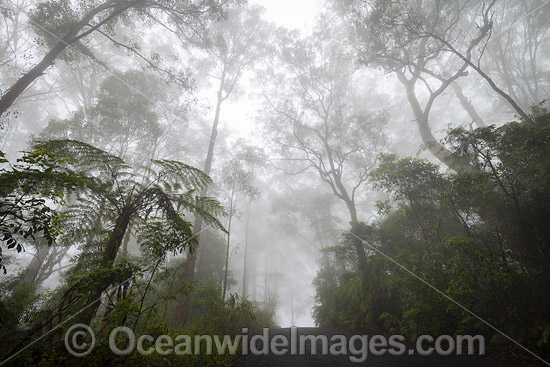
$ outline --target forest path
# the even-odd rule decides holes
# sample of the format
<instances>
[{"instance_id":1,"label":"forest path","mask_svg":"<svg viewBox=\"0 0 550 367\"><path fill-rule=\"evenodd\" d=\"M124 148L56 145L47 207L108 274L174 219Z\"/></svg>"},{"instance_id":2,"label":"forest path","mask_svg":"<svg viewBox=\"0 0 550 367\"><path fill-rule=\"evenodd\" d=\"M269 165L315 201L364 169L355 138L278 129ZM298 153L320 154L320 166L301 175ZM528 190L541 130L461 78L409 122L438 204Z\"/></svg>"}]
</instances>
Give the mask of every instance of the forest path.
<instances>
[{"instance_id":1,"label":"forest path","mask_svg":"<svg viewBox=\"0 0 550 367\"><path fill-rule=\"evenodd\" d=\"M483 356L441 356L434 354L430 356L422 356L417 353L413 355L408 355L409 350L414 349L414 345L407 345L406 355L398 356L392 356L387 353L382 356L369 355L365 361L353 363L349 358L354 354L359 358L361 353L357 352L347 355L321 355L321 341L317 342L318 347L316 355L312 355L308 340L306 344L305 355L292 355L288 352L280 356L274 355L271 351L266 355L254 355L250 353L246 356L241 356L236 366L243 367L288 367L292 366L299 367L307 367L312 366L316 367L355 366L388 367L399 367L403 366L412 367L463 367L467 366L482 367L517 367L521 364ZM349 332L342 332L329 329L317 328L297 328L298 341L300 335L326 336L330 342L332 335L343 335L349 339L353 334ZM270 329L269 334L270 341L277 336L287 339L289 347L292 339L290 328ZM361 343L357 342L357 346L359 349ZM299 352L299 341L296 345ZM262 344L258 342L259 350ZM248 338L253 338L251 333Z\"/></svg>"}]
</instances>

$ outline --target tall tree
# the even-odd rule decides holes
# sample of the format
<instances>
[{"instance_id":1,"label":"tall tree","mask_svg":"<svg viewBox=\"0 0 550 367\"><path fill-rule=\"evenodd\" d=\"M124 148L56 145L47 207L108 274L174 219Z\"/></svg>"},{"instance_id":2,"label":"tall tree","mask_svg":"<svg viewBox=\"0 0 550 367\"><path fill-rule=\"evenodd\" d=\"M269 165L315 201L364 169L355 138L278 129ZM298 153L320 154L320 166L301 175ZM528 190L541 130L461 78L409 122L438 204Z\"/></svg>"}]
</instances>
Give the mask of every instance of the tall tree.
<instances>
[{"instance_id":1,"label":"tall tree","mask_svg":"<svg viewBox=\"0 0 550 367\"><path fill-rule=\"evenodd\" d=\"M287 173L297 174L311 168L329 186L335 196L345 204L349 215L350 223L353 229L358 225L360 219L357 210L357 196L366 182L369 170L376 165L376 156L384 146L386 140L383 132L384 118L373 112L352 103L354 86L353 81L354 70L352 57L345 49L342 44L327 28L306 39L295 41L291 39L297 35L289 35L281 39L282 66L287 72L280 74L266 74L267 78L278 81L264 94L269 107L264 115L265 127L272 141L279 147L282 160L291 162L293 169ZM359 268L365 270L367 259L361 240L354 243ZM296 162L302 163L296 168Z\"/></svg>"},{"instance_id":2,"label":"tall tree","mask_svg":"<svg viewBox=\"0 0 550 367\"><path fill-rule=\"evenodd\" d=\"M394 72L403 86L423 142L427 149L444 164L457 171L470 169L454 159L450 151L434 136L430 122L430 114L437 100L451 86L457 90L457 79L468 75L468 69L472 69L489 83L492 89L507 101L521 117L529 121L529 117L509 95L499 88L479 64L491 35L494 20L492 9L495 1L471 2L418 1L414 2L403 1L389 2L374 0L345 2L336 0L337 9L347 9L346 16L350 17L354 25L354 38L361 64L383 68L386 72ZM472 109L470 103L457 92L457 96L473 120L481 121Z\"/></svg>"},{"instance_id":3,"label":"tall tree","mask_svg":"<svg viewBox=\"0 0 550 367\"><path fill-rule=\"evenodd\" d=\"M226 248L223 296L224 300L227 290L229 261L231 232L231 227L233 216L241 214L238 205L242 198L247 202L246 206L259 195L259 191L254 186L253 181L254 179L253 172L246 170L242 163L242 158L237 155L224 166L222 174L222 182L227 189L229 198L228 202L229 209L227 231L228 229Z\"/></svg>"},{"instance_id":4,"label":"tall tree","mask_svg":"<svg viewBox=\"0 0 550 367\"><path fill-rule=\"evenodd\" d=\"M69 58L77 56L79 52L85 55L90 55L90 51L83 43L87 36L95 32L111 33L115 24L133 10L136 16L156 18L155 13L164 13L186 25L191 25L209 16L212 12L219 13L222 4L226 2L194 0L175 3L168 1L131 0L79 1L75 4L66 0L51 0L37 5L31 15L31 21L36 30L37 34L48 48L47 52L37 64L23 74L0 98L0 116L4 115L20 95L51 66L61 57ZM67 48L72 52L66 53Z\"/></svg>"},{"instance_id":5,"label":"tall tree","mask_svg":"<svg viewBox=\"0 0 550 367\"><path fill-rule=\"evenodd\" d=\"M204 50L212 64L213 78L217 83L217 90L215 104L215 110L204 168L206 175L211 173L217 136L221 113L222 105L235 91L244 71L255 63L265 51L266 41L268 37L268 27L261 17L262 10L258 7L240 7L228 10L227 21L212 24L209 31L208 37L199 39L199 46ZM174 321L175 326L181 326L186 322L190 301L190 294L182 294L177 304ZM187 284L193 282L194 278L196 259L196 252L189 253L183 280ZM194 226L195 235L199 236L202 229L202 218L197 214ZM201 192L201 196L207 196L206 189Z\"/></svg>"}]
</instances>

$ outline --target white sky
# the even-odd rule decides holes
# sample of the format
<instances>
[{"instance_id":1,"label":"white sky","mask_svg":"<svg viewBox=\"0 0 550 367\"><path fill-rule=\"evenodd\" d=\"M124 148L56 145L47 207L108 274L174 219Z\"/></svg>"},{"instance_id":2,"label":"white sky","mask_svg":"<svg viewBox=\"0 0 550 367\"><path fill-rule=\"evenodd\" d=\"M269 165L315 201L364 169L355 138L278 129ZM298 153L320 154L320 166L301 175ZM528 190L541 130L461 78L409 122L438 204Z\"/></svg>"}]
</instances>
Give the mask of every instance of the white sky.
<instances>
[{"instance_id":1,"label":"white sky","mask_svg":"<svg viewBox=\"0 0 550 367\"><path fill-rule=\"evenodd\" d=\"M310 31L313 25L316 16L320 8L320 0L249 0L249 4L257 4L262 6L266 9L265 16L266 19L275 23L280 26L284 26L291 29L299 29L306 32Z\"/></svg>"},{"instance_id":2,"label":"white sky","mask_svg":"<svg viewBox=\"0 0 550 367\"><path fill-rule=\"evenodd\" d=\"M304 36L311 32L320 9L320 4L322 0L249 0L249 4L254 4L259 5L265 8L264 18L268 21L273 22L277 25L292 29L299 29ZM222 122L228 124L233 134L234 139L241 137L249 137L251 132L255 126L254 116L257 107L255 102L249 99L249 97L242 96L238 99L231 98L222 106ZM240 81L241 85L246 85L247 79L246 75Z\"/></svg>"}]
</instances>

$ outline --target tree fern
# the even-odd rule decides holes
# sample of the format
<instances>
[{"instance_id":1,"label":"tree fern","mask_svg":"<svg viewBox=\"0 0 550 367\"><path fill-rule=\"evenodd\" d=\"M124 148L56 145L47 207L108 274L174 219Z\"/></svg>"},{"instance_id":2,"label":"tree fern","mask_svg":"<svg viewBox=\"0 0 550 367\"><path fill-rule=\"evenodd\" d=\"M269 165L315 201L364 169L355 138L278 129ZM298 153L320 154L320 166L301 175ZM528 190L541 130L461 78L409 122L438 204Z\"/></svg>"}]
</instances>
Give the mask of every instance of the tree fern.
<instances>
[{"instance_id":1,"label":"tree fern","mask_svg":"<svg viewBox=\"0 0 550 367\"><path fill-rule=\"evenodd\" d=\"M71 218L68 222L69 229L63 239L67 243L76 243L82 251L76 259L77 264L71 272L73 278L68 281L87 284L84 291L87 295L80 299L88 304L94 303L121 276L115 276L113 272L118 266L117 255L123 240L130 228L134 228L145 257L162 260L168 252L181 253L185 249L192 249L197 242L192 230L192 224L185 216L200 215L211 226L224 230L217 217L225 214L223 207L214 198L200 198L199 193L212 183L210 177L198 169L180 162L171 160L153 160L145 172L129 165L121 159L88 144L73 140L53 140L37 143L36 148L48 151L63 157L65 165L84 177L85 188L74 197L74 204L68 208ZM84 316L83 322L90 322L98 306L92 306ZM71 299L72 293L68 292L63 299Z\"/></svg>"}]
</instances>

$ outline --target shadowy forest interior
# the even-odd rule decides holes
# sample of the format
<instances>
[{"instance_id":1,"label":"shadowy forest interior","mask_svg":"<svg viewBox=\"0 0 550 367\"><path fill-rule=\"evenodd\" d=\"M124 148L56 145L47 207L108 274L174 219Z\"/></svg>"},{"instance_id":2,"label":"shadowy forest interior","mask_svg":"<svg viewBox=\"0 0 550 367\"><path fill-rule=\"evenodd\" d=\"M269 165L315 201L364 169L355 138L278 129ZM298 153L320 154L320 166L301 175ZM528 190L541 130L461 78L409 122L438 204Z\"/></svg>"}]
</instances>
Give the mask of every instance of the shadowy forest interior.
<instances>
[{"instance_id":1,"label":"shadowy forest interior","mask_svg":"<svg viewBox=\"0 0 550 367\"><path fill-rule=\"evenodd\" d=\"M241 358L242 350L208 353L206 343L187 353L113 353L112 342L122 347L132 343L120 333L114 341L112 330L124 326L137 336L150 335L146 349L164 336L226 335L261 334L263 328L314 327L317 333L343 332L364 335L400 335L412 345L423 335L483 335L487 355L465 360L461 366L550 366L550 17L548 0L128 0L0 0L0 366L23 366L242 366L262 364ZM88 326L95 338L76 336L70 340L68 330L79 323ZM72 340L76 347L95 346L80 356L66 346ZM407 356L394 357L396 365L409 365ZM442 366L428 358L415 366ZM297 366L272 359L266 365ZM320 365L304 359L299 366Z\"/></svg>"}]
</instances>

